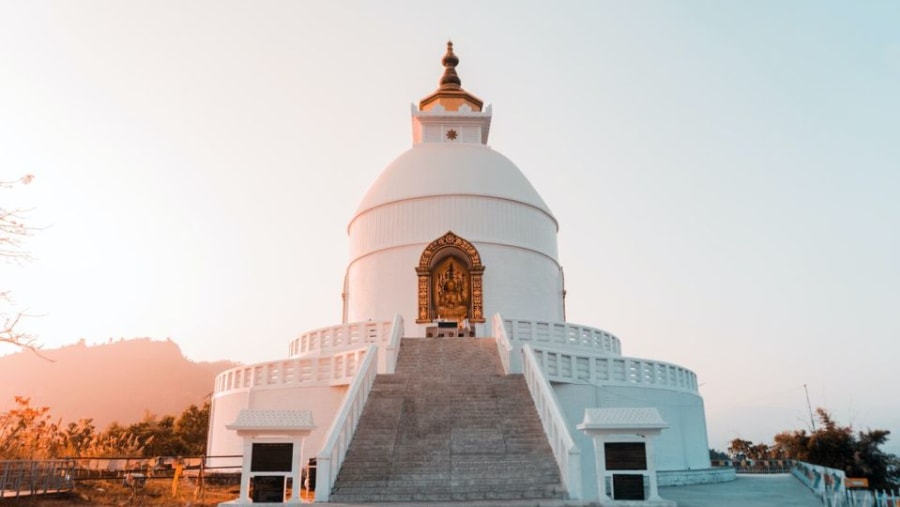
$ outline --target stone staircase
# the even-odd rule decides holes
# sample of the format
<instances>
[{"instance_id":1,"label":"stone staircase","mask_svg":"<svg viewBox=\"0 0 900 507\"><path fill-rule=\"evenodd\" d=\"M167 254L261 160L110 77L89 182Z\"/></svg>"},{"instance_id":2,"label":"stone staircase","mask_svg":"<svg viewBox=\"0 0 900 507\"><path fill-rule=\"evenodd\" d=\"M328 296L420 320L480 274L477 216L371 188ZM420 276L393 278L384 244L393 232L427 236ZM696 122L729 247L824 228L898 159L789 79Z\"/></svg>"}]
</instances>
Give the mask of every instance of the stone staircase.
<instances>
[{"instance_id":1,"label":"stone staircase","mask_svg":"<svg viewBox=\"0 0 900 507\"><path fill-rule=\"evenodd\" d=\"M480 338L402 339L395 375L378 375L334 487L331 501L337 503L480 501L488 500L565 499L558 469L522 375L503 375L494 339Z\"/></svg>"}]
</instances>

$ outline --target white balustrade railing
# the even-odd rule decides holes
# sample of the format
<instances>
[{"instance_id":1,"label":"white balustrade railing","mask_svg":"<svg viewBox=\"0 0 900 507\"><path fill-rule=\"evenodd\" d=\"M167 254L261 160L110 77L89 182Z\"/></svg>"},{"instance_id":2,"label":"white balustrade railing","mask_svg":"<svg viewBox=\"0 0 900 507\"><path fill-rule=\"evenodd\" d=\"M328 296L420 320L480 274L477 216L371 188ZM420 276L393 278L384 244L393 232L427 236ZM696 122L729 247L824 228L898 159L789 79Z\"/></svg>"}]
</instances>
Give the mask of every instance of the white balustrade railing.
<instances>
[{"instance_id":1,"label":"white balustrade railing","mask_svg":"<svg viewBox=\"0 0 900 507\"><path fill-rule=\"evenodd\" d=\"M536 346L543 344L573 346L597 349L606 353L616 355L621 355L621 347L620 340L610 333L599 329L562 322L530 321L509 319L503 321L510 342L514 344L527 343L532 343Z\"/></svg>"},{"instance_id":2,"label":"white balustrade railing","mask_svg":"<svg viewBox=\"0 0 900 507\"><path fill-rule=\"evenodd\" d=\"M515 348L508 337L502 316L497 312L492 319L492 333L495 339L498 351L502 365L506 374L521 372L521 365L518 356L515 352Z\"/></svg>"},{"instance_id":3,"label":"white balustrade railing","mask_svg":"<svg viewBox=\"0 0 900 507\"><path fill-rule=\"evenodd\" d=\"M392 322L388 342L384 348L379 347L379 372L393 374L395 370L400 347L400 341L403 335L404 329L404 320L398 312L395 316Z\"/></svg>"},{"instance_id":4,"label":"white balustrade railing","mask_svg":"<svg viewBox=\"0 0 900 507\"><path fill-rule=\"evenodd\" d=\"M368 352L368 348L360 348L322 357L294 358L231 368L221 373L216 377L214 394L219 395L253 388L297 385L314 386L324 386L345 385L351 383L359 365Z\"/></svg>"},{"instance_id":5,"label":"white balustrade railing","mask_svg":"<svg viewBox=\"0 0 900 507\"><path fill-rule=\"evenodd\" d=\"M846 475L845 471L799 461L795 461L792 468L791 473L821 499L825 506L834 507L840 507L854 505L846 501ZM874 505L870 501L862 505Z\"/></svg>"},{"instance_id":6,"label":"white balustrade railing","mask_svg":"<svg viewBox=\"0 0 900 507\"><path fill-rule=\"evenodd\" d=\"M860 507L864 506L885 507L900 506L900 491L894 490L862 489L855 485L851 485L845 471L799 461L794 461L791 466L791 474L818 496L824 506L829 507Z\"/></svg>"},{"instance_id":7,"label":"white balustrade railing","mask_svg":"<svg viewBox=\"0 0 900 507\"><path fill-rule=\"evenodd\" d=\"M568 427L548 378L544 376L541 366L532 348L525 344L522 348L522 368L525 379L549 442L558 465L563 483L567 488L570 499L577 500L582 498L581 452L575 443Z\"/></svg>"},{"instance_id":8,"label":"white balustrade railing","mask_svg":"<svg viewBox=\"0 0 900 507\"><path fill-rule=\"evenodd\" d=\"M349 323L320 329L304 333L289 343L289 357L294 357L323 352L328 353L350 347L371 344L381 344L390 341L393 322L389 321L374 322L368 321L364 322Z\"/></svg>"},{"instance_id":9,"label":"white balustrade railing","mask_svg":"<svg viewBox=\"0 0 900 507\"><path fill-rule=\"evenodd\" d=\"M349 387L339 410L329 429L325 442L317 457L317 468L315 498L316 502L327 502L330 497L331 490L339 472L362 413L377 373L377 365L375 359L376 351L374 346L370 346L360 367L358 374Z\"/></svg>"},{"instance_id":10,"label":"white balustrade railing","mask_svg":"<svg viewBox=\"0 0 900 507\"><path fill-rule=\"evenodd\" d=\"M683 367L668 363L635 358L581 352L565 351L535 347L534 354L544 373L552 381L601 385L640 385L644 387L654 387L693 392L698 392L697 379L695 373Z\"/></svg>"}]
</instances>

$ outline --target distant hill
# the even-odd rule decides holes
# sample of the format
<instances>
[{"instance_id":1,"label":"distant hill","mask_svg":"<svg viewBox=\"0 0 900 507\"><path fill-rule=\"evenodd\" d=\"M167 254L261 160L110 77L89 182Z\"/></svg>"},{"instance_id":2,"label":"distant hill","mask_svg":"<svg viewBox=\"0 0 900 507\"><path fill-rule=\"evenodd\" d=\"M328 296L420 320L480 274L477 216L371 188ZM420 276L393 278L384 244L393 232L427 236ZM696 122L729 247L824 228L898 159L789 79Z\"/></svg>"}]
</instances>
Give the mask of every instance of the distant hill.
<instances>
[{"instance_id":1,"label":"distant hill","mask_svg":"<svg viewBox=\"0 0 900 507\"><path fill-rule=\"evenodd\" d=\"M14 407L13 396L31 397L33 407L49 406L54 419L62 418L64 424L83 418L92 418L97 429L105 429L112 421L125 425L140 421L147 412L157 415L178 415L191 404L201 405L212 393L215 375L237 364L227 361L196 363L185 358L177 344L169 340L159 341L143 338L89 346L82 343L61 348L39 351L52 362L28 351L0 357L0 413Z\"/></svg>"}]
</instances>

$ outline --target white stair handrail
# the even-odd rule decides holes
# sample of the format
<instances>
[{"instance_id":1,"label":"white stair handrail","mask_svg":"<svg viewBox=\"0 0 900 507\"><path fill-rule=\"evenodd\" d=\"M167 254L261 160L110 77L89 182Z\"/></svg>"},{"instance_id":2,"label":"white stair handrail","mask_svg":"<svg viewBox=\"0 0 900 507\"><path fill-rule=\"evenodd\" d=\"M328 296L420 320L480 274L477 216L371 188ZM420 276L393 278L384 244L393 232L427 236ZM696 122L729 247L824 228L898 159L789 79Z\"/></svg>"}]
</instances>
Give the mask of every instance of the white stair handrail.
<instances>
[{"instance_id":1,"label":"white stair handrail","mask_svg":"<svg viewBox=\"0 0 900 507\"><path fill-rule=\"evenodd\" d=\"M348 389L343 402L329 430L324 444L317 457L317 469L315 498L317 502L325 502L329 500L332 488L347 452L377 374L377 347L370 344L354 379Z\"/></svg>"},{"instance_id":2,"label":"white stair handrail","mask_svg":"<svg viewBox=\"0 0 900 507\"><path fill-rule=\"evenodd\" d=\"M571 500L580 500L583 494L582 487L581 453L570 432L565 418L560 408L552 387L544 374L532 348L528 345L522 345L522 370L529 390L558 465L563 483L567 490Z\"/></svg>"},{"instance_id":3,"label":"white stair handrail","mask_svg":"<svg viewBox=\"0 0 900 507\"><path fill-rule=\"evenodd\" d=\"M502 317L500 313L495 313L492 319L492 332L496 342L499 355L505 374L516 373L521 373L521 365L519 360L519 355L515 353L515 347L510 340Z\"/></svg>"},{"instance_id":4,"label":"white stair handrail","mask_svg":"<svg viewBox=\"0 0 900 507\"><path fill-rule=\"evenodd\" d=\"M404 321L402 315L398 313L394 317L392 321L391 328L390 337L385 347L381 352L380 357L379 372L390 374L394 374L400 347L400 343L404 330Z\"/></svg>"}]
</instances>

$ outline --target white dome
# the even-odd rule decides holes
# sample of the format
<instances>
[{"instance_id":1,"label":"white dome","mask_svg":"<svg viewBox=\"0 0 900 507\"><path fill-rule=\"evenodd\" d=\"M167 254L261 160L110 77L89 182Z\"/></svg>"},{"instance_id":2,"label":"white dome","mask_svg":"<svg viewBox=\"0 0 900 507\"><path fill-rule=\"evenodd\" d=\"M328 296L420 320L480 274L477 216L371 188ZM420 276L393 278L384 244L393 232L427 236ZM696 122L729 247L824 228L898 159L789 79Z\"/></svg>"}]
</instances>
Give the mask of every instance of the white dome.
<instances>
[{"instance_id":1,"label":"white dome","mask_svg":"<svg viewBox=\"0 0 900 507\"><path fill-rule=\"evenodd\" d=\"M402 154L387 167L373 184L362 200L355 214L354 219L366 211L389 203L426 197L461 195L495 197L529 205L545 213L555 222L552 213L532 185L522 173L508 158L486 146L477 144L445 143L421 143Z\"/></svg>"}]
</instances>

